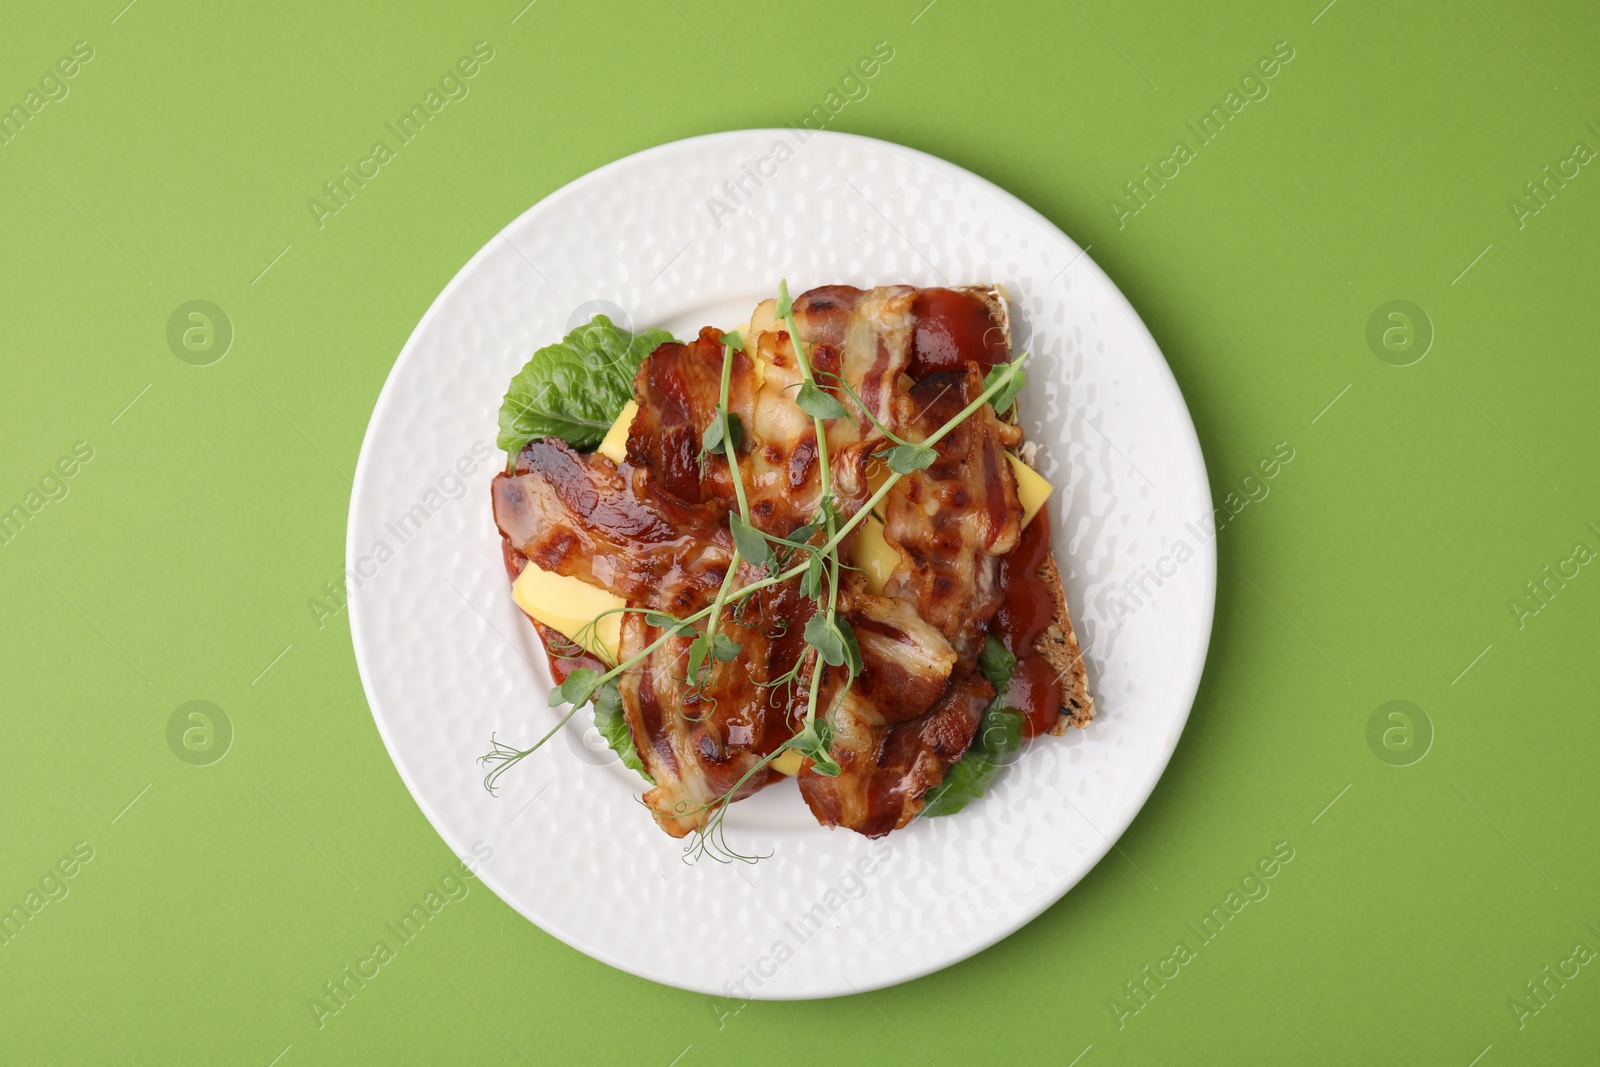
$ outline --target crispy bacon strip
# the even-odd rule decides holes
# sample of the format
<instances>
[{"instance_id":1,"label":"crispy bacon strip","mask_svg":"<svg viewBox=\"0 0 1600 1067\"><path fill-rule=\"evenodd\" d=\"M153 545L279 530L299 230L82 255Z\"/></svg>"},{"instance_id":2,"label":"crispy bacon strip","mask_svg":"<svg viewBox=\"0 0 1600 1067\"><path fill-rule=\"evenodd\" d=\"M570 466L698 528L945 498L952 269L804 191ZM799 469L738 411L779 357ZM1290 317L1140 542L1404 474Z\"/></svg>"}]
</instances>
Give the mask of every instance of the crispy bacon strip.
<instances>
[{"instance_id":1,"label":"crispy bacon strip","mask_svg":"<svg viewBox=\"0 0 1600 1067\"><path fill-rule=\"evenodd\" d=\"M927 469L904 476L886 497L885 540L903 556L884 589L886 594L911 600L922 618L933 624L958 651L964 668L969 670L982 646L984 633L1001 600L997 579L999 559L1014 550L1020 537L1022 509L1005 449L1021 441L1019 428L1001 423L987 403L937 443L937 460ZM982 377L974 363L963 371L935 373L921 379L900 399L902 435L913 441L924 440L983 392Z\"/></svg>"},{"instance_id":2,"label":"crispy bacon strip","mask_svg":"<svg viewBox=\"0 0 1600 1067\"><path fill-rule=\"evenodd\" d=\"M639 410L630 428L627 447L629 462L650 471L658 485L681 500L692 502L719 498L727 505L735 500L725 461L710 463L702 460L702 435L714 417L719 398L724 349L718 331L707 326L691 344L666 343L657 348L645 362L635 380L635 397ZM730 409L748 427L755 393L760 384L750 352L735 352L730 377Z\"/></svg>"},{"instance_id":3,"label":"crispy bacon strip","mask_svg":"<svg viewBox=\"0 0 1600 1067\"><path fill-rule=\"evenodd\" d=\"M885 441L866 414L850 401L833 376L844 377L879 422L894 426L900 379L915 358L918 322L913 309L920 290L899 286L867 290L838 286L809 291L795 300L795 322L823 387L843 402L851 417L832 421L826 433L835 498L847 517L867 498L868 459ZM758 307L744 351L735 355L730 378L730 411L739 417L744 433L738 461L756 527L782 536L815 517L820 495L819 455L814 423L794 402L804 377L786 328L774 319L773 301ZM628 461L650 470L661 487L690 503L715 498L732 507L735 498L726 459L700 455L701 436L712 420L719 395L723 350L718 331L707 327L690 345L663 344L645 361L635 381L635 398L640 410L629 430ZM989 321L981 300L968 298Z\"/></svg>"},{"instance_id":4,"label":"crispy bacon strip","mask_svg":"<svg viewBox=\"0 0 1600 1067\"><path fill-rule=\"evenodd\" d=\"M519 455L513 472L497 475L492 488L495 519L503 536L522 554L545 570L581 579L630 601L682 613L660 602L665 589L689 611L718 586L731 558L731 541L724 519L725 509L718 503L689 504L659 489L649 477L630 477L599 454L579 454L557 439L540 439L529 443Z\"/></svg>"},{"instance_id":5,"label":"crispy bacon strip","mask_svg":"<svg viewBox=\"0 0 1600 1067\"><path fill-rule=\"evenodd\" d=\"M1002 602L997 580L999 560L1017 547L1022 509L1004 448L1018 442L1021 431L1000 422L986 404L936 444L937 459L929 468L903 477L886 498L886 540L903 554L885 589L886 596L910 607L922 628L934 631L950 651L943 672L958 677L930 707L929 693L894 702L874 680L868 664L854 688L835 704L829 719L835 730L831 751L843 769L838 778L824 778L807 767L800 776L801 791L819 821L876 837L902 827L922 809L922 797L966 751L994 689L973 670L989 621ZM908 440L921 441L958 414L984 390L978 363L972 362L961 370L930 373L896 399L898 432ZM859 612L846 613L861 635ZM897 717L891 709L909 707L920 709Z\"/></svg>"},{"instance_id":6,"label":"crispy bacon strip","mask_svg":"<svg viewBox=\"0 0 1600 1067\"><path fill-rule=\"evenodd\" d=\"M870 704L851 693L838 703L831 718L835 728L831 751L843 770L835 779L819 775L807 766L798 776L801 792L818 821L827 826L843 826L870 837L878 837L905 826L922 809L925 792L942 781L950 766L964 754L995 691L981 675L974 673L947 689L931 708L919 716L886 727L875 723Z\"/></svg>"},{"instance_id":7,"label":"crispy bacon strip","mask_svg":"<svg viewBox=\"0 0 1600 1067\"><path fill-rule=\"evenodd\" d=\"M542 568L589 582L624 598L630 606L663 610L682 618L708 605L721 583L732 554L722 506L716 501L690 505L661 490L645 470L619 469L601 455L580 455L558 440L533 441L519 456L514 473L497 475L493 495L497 523L512 548ZM674 636L621 679L624 709L646 769L658 784L644 799L668 833L680 837L704 823L706 807L732 788L758 760L796 732L785 690L774 691L767 684L791 669L802 650L801 634L812 603L798 596L791 582L753 596L740 621L723 626L745 649L738 661L720 665L701 692L684 687L684 657L692 636ZM620 652L624 659L638 653L662 635L638 613L625 615ZM772 781L774 773L763 769L741 787L742 797Z\"/></svg>"},{"instance_id":8,"label":"crispy bacon strip","mask_svg":"<svg viewBox=\"0 0 1600 1067\"><path fill-rule=\"evenodd\" d=\"M862 655L862 670L852 682L842 668L827 671L825 701L834 733L831 750L842 770L836 778L819 775L807 763L799 775L800 791L819 822L877 836L903 825L921 808L921 797L966 750L992 689L977 675L952 688L948 682L958 656L939 632L922 619L908 601L850 590L841 596L840 611L855 631ZM969 701L986 692L973 714Z\"/></svg>"},{"instance_id":9,"label":"crispy bacon strip","mask_svg":"<svg viewBox=\"0 0 1600 1067\"><path fill-rule=\"evenodd\" d=\"M909 602L853 590L841 591L839 610L854 631L861 652L862 669L850 685L850 696L872 725L895 725L923 715L945 690L958 656L938 631L923 620ZM834 670L831 680L836 687L845 681L843 668Z\"/></svg>"}]
</instances>

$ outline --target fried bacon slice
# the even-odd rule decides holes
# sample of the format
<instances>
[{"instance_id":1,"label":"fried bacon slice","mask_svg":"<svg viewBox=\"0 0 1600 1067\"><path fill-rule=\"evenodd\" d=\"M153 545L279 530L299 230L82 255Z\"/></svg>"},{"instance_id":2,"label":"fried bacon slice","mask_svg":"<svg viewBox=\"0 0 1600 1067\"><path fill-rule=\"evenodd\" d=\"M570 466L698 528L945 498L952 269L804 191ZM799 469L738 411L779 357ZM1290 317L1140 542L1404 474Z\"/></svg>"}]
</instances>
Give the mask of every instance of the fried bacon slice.
<instances>
[{"instance_id":1,"label":"fried bacon slice","mask_svg":"<svg viewBox=\"0 0 1600 1067\"><path fill-rule=\"evenodd\" d=\"M516 553L546 570L581 579L622 597L630 606L688 616L711 603L733 555L723 507L715 501L689 504L662 490L645 470L617 467L602 455L577 453L559 440L536 440L523 449L512 472L499 474L492 485L496 523ZM657 784L644 799L665 830L679 837L703 824L708 806L730 790L761 758L795 733L788 699L777 699L768 682L792 669L804 646L800 636L812 606L789 582L761 591L741 614L741 623L727 626L745 649L738 661L719 665L702 690L684 686L684 660L691 635L674 636L621 679L624 710L646 769ZM638 612L624 616L620 651L624 659L638 653L662 635ZM741 798L769 783L775 773L764 768L742 786Z\"/></svg>"},{"instance_id":2,"label":"fried bacon slice","mask_svg":"<svg viewBox=\"0 0 1600 1067\"><path fill-rule=\"evenodd\" d=\"M910 602L896 598L873 596L852 588L841 596L840 612L852 626L860 646L862 669L852 681L839 667L825 672L823 707L830 708L829 720L835 730L830 750L842 769L836 777L820 776L809 763L798 774L800 792L818 821L827 826L844 826L875 838L905 824L921 807L921 796L967 748L977 724L965 725L966 704L951 698L950 674L958 657L939 631L922 619Z\"/></svg>"},{"instance_id":3,"label":"fried bacon slice","mask_svg":"<svg viewBox=\"0 0 1600 1067\"><path fill-rule=\"evenodd\" d=\"M983 643L985 630L1002 600L997 579L1000 558L1014 551L1019 541L1023 511L1005 450L1021 441L1021 429L1001 422L987 403L938 441L933 465L905 476L891 489L885 503L885 540L903 556L884 588L887 595L905 598L955 646L966 669L970 669ZM983 393L983 380L975 363L962 370L930 373L899 398L901 435L912 441L923 441Z\"/></svg>"},{"instance_id":4,"label":"fried bacon slice","mask_svg":"<svg viewBox=\"0 0 1600 1067\"><path fill-rule=\"evenodd\" d=\"M989 682L977 673L970 673L958 683L944 687L936 702L924 713L894 724L879 723L871 702L850 691L838 702L830 718L835 730L831 751L841 767L841 774L832 778L817 774L808 766L799 773L801 793L818 821L827 826L843 826L869 837L878 837L905 826L922 809L925 792L942 781L950 766L966 752L994 692Z\"/></svg>"},{"instance_id":5,"label":"fried bacon slice","mask_svg":"<svg viewBox=\"0 0 1600 1067\"><path fill-rule=\"evenodd\" d=\"M716 498L731 506L734 497L726 463L708 464L702 461L702 435L714 417L719 399L724 350L717 329L707 327L689 344L671 342L659 346L644 363L634 382L638 411L630 428L626 453L631 464L649 471L660 488L685 501L696 503ZM748 427L755 394L760 387L759 372L748 350L734 353L730 379L730 409Z\"/></svg>"},{"instance_id":6,"label":"fried bacon slice","mask_svg":"<svg viewBox=\"0 0 1600 1067\"><path fill-rule=\"evenodd\" d=\"M681 837L705 825L717 801L737 787L731 799L741 800L781 777L768 766L745 778L761 759L798 731L800 723L792 714L791 689L773 688L770 683L796 664L804 648L801 635L813 602L798 596L794 581L764 590L752 596L769 618L784 610L801 620L777 631L763 631L757 626L727 626L744 648L738 660L713 665L703 686L693 689L685 685L685 660L692 635L675 636L620 679L624 713L647 770L658 784L642 798L660 825L670 836ZM622 629L621 655L625 658L640 651L661 635L638 614L629 614Z\"/></svg>"},{"instance_id":7,"label":"fried bacon slice","mask_svg":"<svg viewBox=\"0 0 1600 1067\"><path fill-rule=\"evenodd\" d=\"M851 515L869 496L868 464L886 439L837 382L844 379L879 422L893 426L899 381L913 358L915 288L898 286L866 291L842 286L813 290L794 301L795 320L821 386L843 404L851 417L830 422L826 442L835 499L843 514ZM731 368L729 409L744 428L738 463L756 527L781 536L814 519L821 497L820 454L813 422L794 402L804 377L787 330L775 318L775 300L758 307ZM639 411L630 428L627 449L629 463L649 469L661 487L687 501L718 499L731 508L735 500L729 463L723 456L700 456L702 435L716 414L724 350L718 330L705 328L693 343L661 345L642 365L634 385Z\"/></svg>"},{"instance_id":8,"label":"fried bacon slice","mask_svg":"<svg viewBox=\"0 0 1600 1067\"><path fill-rule=\"evenodd\" d=\"M597 453L581 454L556 438L530 441L517 458L512 472L497 474L492 487L494 515L502 535L521 554L545 570L577 578L616 594L629 602L682 614L702 607L720 584L733 553L723 507L716 503L689 503L663 491L649 478L630 477Z\"/></svg>"},{"instance_id":9,"label":"fried bacon slice","mask_svg":"<svg viewBox=\"0 0 1600 1067\"><path fill-rule=\"evenodd\" d=\"M935 638L948 653L942 667L951 684L896 700L889 692L905 683L880 684L868 656L870 621L859 608L844 612L861 640L864 667L853 687L832 705L833 753L843 770L832 779L805 768L800 775L801 792L819 821L876 837L902 827L922 809L922 797L968 748L984 709L995 694L989 683L973 670L987 627L1002 600L997 579L1000 559L1017 548L1022 510L1005 450L1020 439L1018 428L1001 423L987 403L936 443L934 464L900 479L886 498L885 538L903 557L886 586L883 599L902 606L917 620L924 648ZM963 370L931 373L896 398L899 433L910 441L923 441L983 393L982 377L975 362ZM907 707L926 709L903 714Z\"/></svg>"},{"instance_id":10,"label":"fried bacon slice","mask_svg":"<svg viewBox=\"0 0 1600 1067\"><path fill-rule=\"evenodd\" d=\"M925 621L908 601L851 590L842 591L838 611L850 624L860 647L862 668L850 684L849 697L873 725L895 725L925 714L946 688L958 656L939 632ZM830 671L829 683L841 687L846 680L842 667Z\"/></svg>"}]
</instances>

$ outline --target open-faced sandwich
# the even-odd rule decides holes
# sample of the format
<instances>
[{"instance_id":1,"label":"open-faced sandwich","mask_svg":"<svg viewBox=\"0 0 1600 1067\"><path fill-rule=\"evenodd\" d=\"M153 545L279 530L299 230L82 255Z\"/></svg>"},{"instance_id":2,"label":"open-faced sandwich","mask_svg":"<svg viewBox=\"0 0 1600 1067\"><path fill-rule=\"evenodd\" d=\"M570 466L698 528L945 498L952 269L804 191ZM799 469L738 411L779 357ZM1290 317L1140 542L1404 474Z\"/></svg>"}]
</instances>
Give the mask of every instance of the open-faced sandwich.
<instances>
[{"instance_id":1,"label":"open-faced sandwich","mask_svg":"<svg viewBox=\"0 0 1600 1067\"><path fill-rule=\"evenodd\" d=\"M1032 470L1015 411L1027 355L1011 353L1008 305L998 288L818 287L792 300L782 286L740 331L706 329L686 344L657 331L632 336L602 316L534 356L513 383L502 410L500 443L512 460L491 489L514 599L537 626L557 682L551 705L593 706L597 729L648 785L643 804L670 836L696 835L690 849L721 848L718 830L729 805L791 775L817 821L878 838L920 816L953 814L982 792L1024 740L1088 725L1094 711L1051 547L1046 481ZM524 749L493 742L487 786L550 737Z\"/></svg>"}]
</instances>

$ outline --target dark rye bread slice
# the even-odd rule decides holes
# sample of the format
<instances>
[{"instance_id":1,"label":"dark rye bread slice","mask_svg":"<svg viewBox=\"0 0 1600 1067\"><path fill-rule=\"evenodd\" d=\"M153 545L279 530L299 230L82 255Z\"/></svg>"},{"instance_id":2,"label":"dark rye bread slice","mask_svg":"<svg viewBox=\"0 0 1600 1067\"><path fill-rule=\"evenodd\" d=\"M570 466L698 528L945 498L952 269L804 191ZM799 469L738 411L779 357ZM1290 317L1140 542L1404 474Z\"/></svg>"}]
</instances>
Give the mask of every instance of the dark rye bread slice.
<instances>
[{"instance_id":1,"label":"dark rye bread slice","mask_svg":"<svg viewBox=\"0 0 1600 1067\"><path fill-rule=\"evenodd\" d=\"M1053 605L1052 621L1033 647L1055 671L1061 683L1063 704L1060 716L1049 733L1058 736L1064 734L1068 726L1085 728L1094 718L1094 704L1088 689L1082 653L1074 631L1061 582L1060 572L1052 554L1040 566L1037 572L1038 578L1044 585Z\"/></svg>"}]
</instances>

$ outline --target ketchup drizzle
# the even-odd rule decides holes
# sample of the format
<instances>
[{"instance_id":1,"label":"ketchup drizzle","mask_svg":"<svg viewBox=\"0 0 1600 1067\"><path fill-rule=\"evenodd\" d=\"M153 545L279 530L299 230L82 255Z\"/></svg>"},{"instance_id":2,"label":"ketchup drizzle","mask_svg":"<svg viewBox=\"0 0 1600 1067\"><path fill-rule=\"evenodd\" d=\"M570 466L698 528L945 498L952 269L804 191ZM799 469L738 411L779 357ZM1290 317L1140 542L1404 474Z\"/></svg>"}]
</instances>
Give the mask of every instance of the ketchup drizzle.
<instances>
[{"instance_id":1,"label":"ketchup drizzle","mask_svg":"<svg viewBox=\"0 0 1600 1067\"><path fill-rule=\"evenodd\" d=\"M1052 554L1048 514L1041 510L1023 531L1015 551L1000 561L998 579L1003 602L991 621L988 632L997 637L1018 660L1005 696L1005 704L1024 713L1023 733L1028 739L1048 731L1057 721L1062 705L1060 680L1046 659L1033 650L1036 641L1052 623L1055 603L1037 571Z\"/></svg>"}]
</instances>

